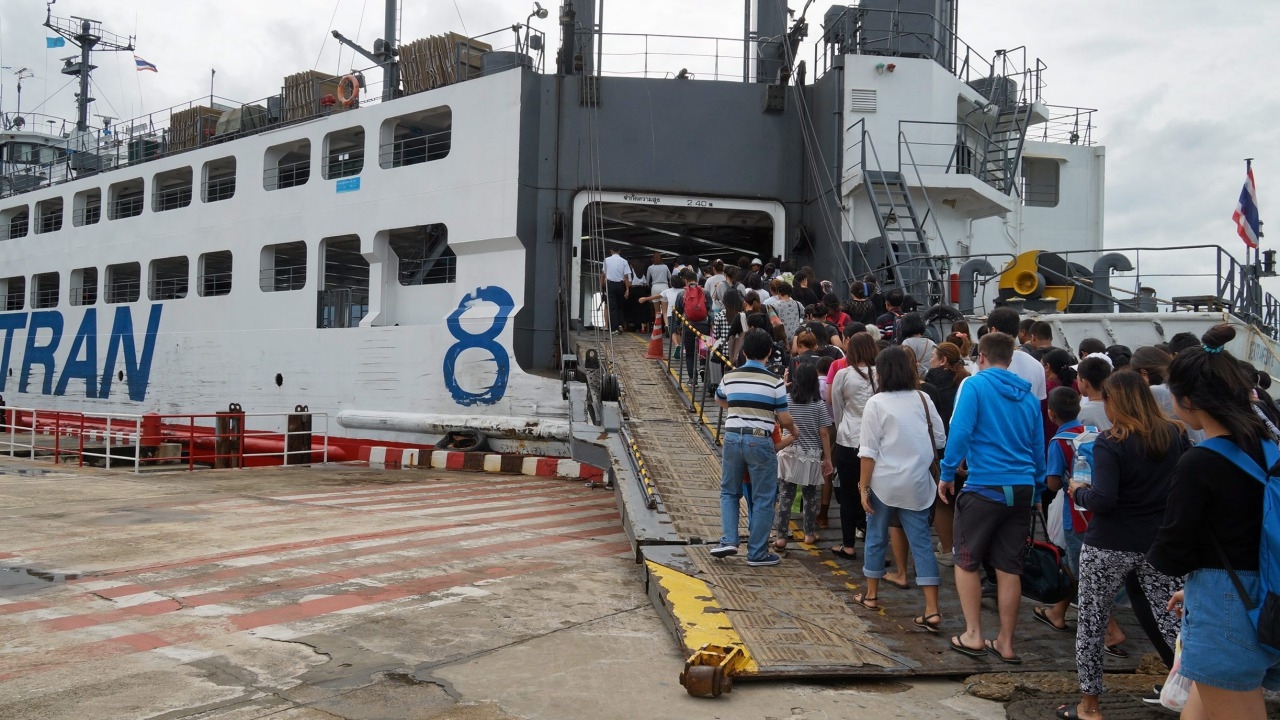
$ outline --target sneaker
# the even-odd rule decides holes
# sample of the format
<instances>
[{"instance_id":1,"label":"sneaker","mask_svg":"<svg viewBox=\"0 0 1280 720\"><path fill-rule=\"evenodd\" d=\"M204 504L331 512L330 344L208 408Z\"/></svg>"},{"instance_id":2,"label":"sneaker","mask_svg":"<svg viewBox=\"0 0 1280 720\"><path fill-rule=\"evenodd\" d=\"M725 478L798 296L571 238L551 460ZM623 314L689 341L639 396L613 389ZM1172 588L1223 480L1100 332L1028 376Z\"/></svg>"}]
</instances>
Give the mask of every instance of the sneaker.
<instances>
[{"instance_id":1,"label":"sneaker","mask_svg":"<svg viewBox=\"0 0 1280 720\"><path fill-rule=\"evenodd\" d=\"M746 564L751 567L768 566L778 565L782 559L779 555L770 553L763 558L758 560L754 560L748 559Z\"/></svg>"},{"instance_id":2,"label":"sneaker","mask_svg":"<svg viewBox=\"0 0 1280 720\"><path fill-rule=\"evenodd\" d=\"M935 554L938 564L947 567L954 567L954 560L953 553L949 552L936 552Z\"/></svg>"},{"instance_id":3,"label":"sneaker","mask_svg":"<svg viewBox=\"0 0 1280 720\"><path fill-rule=\"evenodd\" d=\"M711 549L709 553L712 557L721 558L732 556L738 554L738 546L722 544Z\"/></svg>"},{"instance_id":4,"label":"sneaker","mask_svg":"<svg viewBox=\"0 0 1280 720\"><path fill-rule=\"evenodd\" d=\"M1161 706L1160 694L1163 686L1161 685L1156 685L1152 687L1152 692L1145 694L1141 697L1142 702L1149 705Z\"/></svg>"},{"instance_id":5,"label":"sneaker","mask_svg":"<svg viewBox=\"0 0 1280 720\"><path fill-rule=\"evenodd\" d=\"M856 539L865 539L865 531L862 529L855 529L855 535Z\"/></svg>"},{"instance_id":6,"label":"sneaker","mask_svg":"<svg viewBox=\"0 0 1280 720\"><path fill-rule=\"evenodd\" d=\"M982 581L982 598L998 598L998 585L985 580Z\"/></svg>"}]
</instances>

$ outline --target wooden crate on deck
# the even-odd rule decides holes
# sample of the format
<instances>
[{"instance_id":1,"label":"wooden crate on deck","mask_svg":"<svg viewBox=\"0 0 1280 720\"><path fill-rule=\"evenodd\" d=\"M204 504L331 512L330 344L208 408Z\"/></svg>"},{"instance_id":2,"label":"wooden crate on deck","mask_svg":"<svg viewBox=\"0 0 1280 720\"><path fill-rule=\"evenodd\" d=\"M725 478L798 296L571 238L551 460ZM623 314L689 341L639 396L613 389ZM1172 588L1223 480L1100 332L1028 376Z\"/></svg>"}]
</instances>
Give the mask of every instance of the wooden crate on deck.
<instances>
[{"instance_id":1,"label":"wooden crate on deck","mask_svg":"<svg viewBox=\"0 0 1280 720\"><path fill-rule=\"evenodd\" d=\"M450 32L444 35L431 36L403 44L400 48L401 77L406 94L414 94L462 81L478 76L482 66L483 55L492 51L492 47L488 44L469 39L465 36Z\"/></svg>"},{"instance_id":2,"label":"wooden crate on deck","mask_svg":"<svg viewBox=\"0 0 1280 720\"><path fill-rule=\"evenodd\" d=\"M168 140L168 149L173 152L195 148L208 141L216 131L217 123L222 114L221 110L200 106L180 111L171 112Z\"/></svg>"},{"instance_id":3,"label":"wooden crate on deck","mask_svg":"<svg viewBox=\"0 0 1280 720\"><path fill-rule=\"evenodd\" d=\"M320 101L327 95L337 96L337 90L340 79L319 71L311 70L284 77L282 92L282 106L283 122L289 122L309 118L317 115L344 111L343 107L338 103L328 106L323 106Z\"/></svg>"}]
</instances>

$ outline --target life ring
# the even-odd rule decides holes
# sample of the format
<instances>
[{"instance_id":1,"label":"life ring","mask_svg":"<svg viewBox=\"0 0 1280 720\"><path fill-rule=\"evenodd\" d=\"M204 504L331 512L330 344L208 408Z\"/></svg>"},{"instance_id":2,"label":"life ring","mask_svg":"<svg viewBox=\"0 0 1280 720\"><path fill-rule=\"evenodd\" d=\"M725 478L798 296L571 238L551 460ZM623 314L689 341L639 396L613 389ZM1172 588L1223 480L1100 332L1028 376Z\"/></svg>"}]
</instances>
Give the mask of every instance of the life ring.
<instances>
[{"instance_id":1,"label":"life ring","mask_svg":"<svg viewBox=\"0 0 1280 720\"><path fill-rule=\"evenodd\" d=\"M337 98L343 106L349 108L358 103L360 89L359 84L356 78L353 74L348 74L340 79L337 89Z\"/></svg>"}]
</instances>

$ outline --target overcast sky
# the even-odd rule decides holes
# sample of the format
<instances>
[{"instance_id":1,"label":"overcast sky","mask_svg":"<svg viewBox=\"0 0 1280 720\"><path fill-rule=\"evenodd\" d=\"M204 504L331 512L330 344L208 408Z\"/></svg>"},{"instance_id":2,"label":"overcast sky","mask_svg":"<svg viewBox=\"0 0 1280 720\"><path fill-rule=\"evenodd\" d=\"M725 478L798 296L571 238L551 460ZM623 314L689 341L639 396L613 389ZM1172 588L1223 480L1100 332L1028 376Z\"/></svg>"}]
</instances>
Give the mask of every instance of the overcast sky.
<instances>
[{"instance_id":1,"label":"overcast sky","mask_svg":"<svg viewBox=\"0 0 1280 720\"><path fill-rule=\"evenodd\" d=\"M1045 95L1049 104L1097 107L1095 139L1107 147L1106 245L1114 247L1219 243L1238 255L1243 246L1229 221L1244 177L1243 157L1254 157L1263 219L1280 218L1280 132L1280 92L1274 84L1280 53L1273 34L1280 25L1280 2L1269 0L1070 0L961 0L959 10L961 38L981 53L1024 45L1048 65ZM314 67L330 73L369 65L328 37L331 26L369 46L381 34L384 0L220 0L213 2L162 0L58 0L54 15L78 15L103 20L108 31L137 36L137 54L159 67L158 74L135 72L130 54L98 55L94 113L123 117L156 111L209 93L210 68L216 68L216 95L246 102L279 92L282 76ZM22 102L25 111L50 98L41 111L71 117L74 87L59 91L69 78L57 71L74 48L44 49L45 0L0 0L0 52L5 66L31 68L38 77L26 82ZM743 0L604 0L604 32L657 33L741 37ZM405 41L450 30L480 35L524 21L533 4L522 0L408 0L400 34ZM548 65L553 65L558 0L545 0L551 17L533 22L549 34ZM14 110L14 77L7 70L3 78L5 110ZM815 36L828 3L819 0L808 13ZM734 66L732 42L719 47L727 66ZM676 58L666 61L674 72L692 61ZM496 45L509 43L510 30L496 34ZM714 53L714 44L702 44L690 52ZM1273 238L1280 241L1280 219L1273 220ZM605 61L620 70L626 56ZM633 51L620 40L611 41L619 51ZM800 57L813 57L809 43ZM804 0L791 0L797 12ZM1280 282L1268 288L1280 295ZM654 57L651 71L663 63Z\"/></svg>"}]
</instances>

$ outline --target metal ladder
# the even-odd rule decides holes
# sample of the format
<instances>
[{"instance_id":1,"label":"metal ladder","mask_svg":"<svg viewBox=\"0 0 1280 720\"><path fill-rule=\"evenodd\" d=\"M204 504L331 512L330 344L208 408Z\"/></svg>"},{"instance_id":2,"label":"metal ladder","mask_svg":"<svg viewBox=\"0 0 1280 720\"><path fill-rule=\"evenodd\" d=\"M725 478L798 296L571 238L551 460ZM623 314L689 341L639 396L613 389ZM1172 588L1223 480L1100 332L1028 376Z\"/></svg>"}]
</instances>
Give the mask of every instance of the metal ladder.
<instances>
[{"instance_id":1,"label":"metal ladder","mask_svg":"<svg viewBox=\"0 0 1280 720\"><path fill-rule=\"evenodd\" d=\"M988 140L978 169L979 177L985 182L1006 195L1012 194L1016 188L1020 174L1020 163L1033 108L1029 97L1019 97L1018 92L1009 93L1003 78L994 78L991 84L990 102L1001 110L985 124L984 133Z\"/></svg>"},{"instance_id":2,"label":"metal ladder","mask_svg":"<svg viewBox=\"0 0 1280 720\"><path fill-rule=\"evenodd\" d=\"M884 247L886 263L885 274L886 285L899 287L923 302L935 291L937 280L936 272L921 218L917 214L906 180L902 172L866 169L864 178Z\"/></svg>"}]
</instances>

